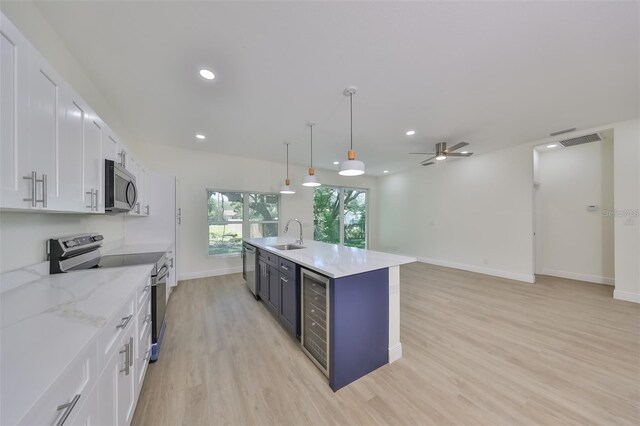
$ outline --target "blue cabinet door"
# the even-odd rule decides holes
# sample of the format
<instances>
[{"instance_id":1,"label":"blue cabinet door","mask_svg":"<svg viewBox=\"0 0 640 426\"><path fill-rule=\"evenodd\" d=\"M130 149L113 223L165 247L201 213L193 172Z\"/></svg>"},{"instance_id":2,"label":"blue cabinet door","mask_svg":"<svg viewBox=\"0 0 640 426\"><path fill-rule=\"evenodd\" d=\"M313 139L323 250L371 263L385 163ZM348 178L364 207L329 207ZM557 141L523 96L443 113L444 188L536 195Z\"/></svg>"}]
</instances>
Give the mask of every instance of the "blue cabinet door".
<instances>
[{"instance_id":1,"label":"blue cabinet door","mask_svg":"<svg viewBox=\"0 0 640 426\"><path fill-rule=\"evenodd\" d=\"M259 262L259 267L257 272L257 276L258 280L257 279L258 293L260 298L266 303L269 299L269 286L268 271L268 267L265 261L261 260Z\"/></svg>"},{"instance_id":2,"label":"blue cabinet door","mask_svg":"<svg viewBox=\"0 0 640 426\"><path fill-rule=\"evenodd\" d=\"M282 324L291 334L297 337L298 333L297 329L298 315L298 306L299 300L297 296L296 285L296 280L295 276L289 276L281 273L280 278L280 305L279 316Z\"/></svg>"},{"instance_id":3,"label":"blue cabinet door","mask_svg":"<svg viewBox=\"0 0 640 426\"><path fill-rule=\"evenodd\" d=\"M280 276L279 272L277 268L271 265L267 265L268 271L268 279L269 283L268 296L268 301L267 305L276 313L279 312L280 304Z\"/></svg>"}]
</instances>

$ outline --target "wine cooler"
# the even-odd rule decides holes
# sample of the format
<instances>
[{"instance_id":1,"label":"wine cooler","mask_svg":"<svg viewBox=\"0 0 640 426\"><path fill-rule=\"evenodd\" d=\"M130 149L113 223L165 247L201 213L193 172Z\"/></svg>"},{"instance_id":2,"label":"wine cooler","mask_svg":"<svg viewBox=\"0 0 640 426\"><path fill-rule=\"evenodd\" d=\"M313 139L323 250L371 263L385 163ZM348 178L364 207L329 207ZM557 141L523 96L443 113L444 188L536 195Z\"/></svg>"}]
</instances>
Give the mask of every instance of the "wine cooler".
<instances>
[{"instance_id":1,"label":"wine cooler","mask_svg":"<svg viewBox=\"0 0 640 426\"><path fill-rule=\"evenodd\" d=\"M301 270L301 318L302 322L301 327L301 342L303 350L323 372L327 377L329 373L329 278L303 268Z\"/></svg>"}]
</instances>

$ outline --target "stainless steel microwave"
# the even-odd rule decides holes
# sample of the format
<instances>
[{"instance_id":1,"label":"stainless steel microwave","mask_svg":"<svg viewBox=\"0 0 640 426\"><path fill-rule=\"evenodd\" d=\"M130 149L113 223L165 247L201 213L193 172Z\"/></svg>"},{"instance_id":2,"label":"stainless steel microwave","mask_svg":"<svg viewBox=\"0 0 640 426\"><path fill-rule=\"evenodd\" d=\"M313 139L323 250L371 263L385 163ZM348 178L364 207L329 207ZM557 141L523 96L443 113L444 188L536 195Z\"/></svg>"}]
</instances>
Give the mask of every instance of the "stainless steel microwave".
<instances>
[{"instance_id":1,"label":"stainless steel microwave","mask_svg":"<svg viewBox=\"0 0 640 426\"><path fill-rule=\"evenodd\" d=\"M112 213L126 212L131 210L136 206L138 195L135 176L128 171L121 165L111 160L105 160L105 211Z\"/></svg>"}]
</instances>

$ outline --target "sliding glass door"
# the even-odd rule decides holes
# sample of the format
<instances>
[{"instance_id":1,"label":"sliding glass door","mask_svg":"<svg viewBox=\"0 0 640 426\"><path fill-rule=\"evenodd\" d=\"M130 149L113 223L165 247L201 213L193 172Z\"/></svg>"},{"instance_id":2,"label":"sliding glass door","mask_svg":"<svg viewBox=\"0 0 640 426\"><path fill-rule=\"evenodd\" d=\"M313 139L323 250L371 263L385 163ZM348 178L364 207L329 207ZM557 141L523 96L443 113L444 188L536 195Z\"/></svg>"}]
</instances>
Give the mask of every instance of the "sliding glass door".
<instances>
[{"instance_id":1,"label":"sliding glass door","mask_svg":"<svg viewBox=\"0 0 640 426\"><path fill-rule=\"evenodd\" d=\"M314 196L314 240L360 248L367 248L367 199L368 191L364 189L323 186L315 189Z\"/></svg>"}]
</instances>

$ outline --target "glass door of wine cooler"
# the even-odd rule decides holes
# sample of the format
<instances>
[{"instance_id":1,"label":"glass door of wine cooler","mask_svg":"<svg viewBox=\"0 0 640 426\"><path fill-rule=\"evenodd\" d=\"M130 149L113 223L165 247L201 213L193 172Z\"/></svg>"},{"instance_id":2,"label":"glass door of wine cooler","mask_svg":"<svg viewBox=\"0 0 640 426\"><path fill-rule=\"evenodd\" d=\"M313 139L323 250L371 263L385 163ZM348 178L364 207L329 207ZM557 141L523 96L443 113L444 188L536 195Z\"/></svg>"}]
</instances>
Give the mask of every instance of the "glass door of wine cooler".
<instances>
[{"instance_id":1,"label":"glass door of wine cooler","mask_svg":"<svg viewBox=\"0 0 640 426\"><path fill-rule=\"evenodd\" d=\"M305 269L301 269L301 284L302 332L301 339L303 350L328 377L329 369L329 278Z\"/></svg>"}]
</instances>

